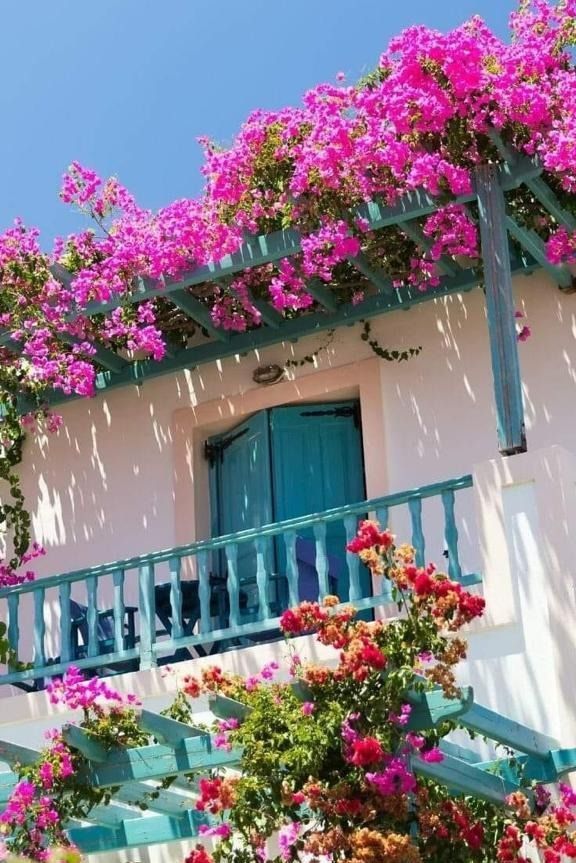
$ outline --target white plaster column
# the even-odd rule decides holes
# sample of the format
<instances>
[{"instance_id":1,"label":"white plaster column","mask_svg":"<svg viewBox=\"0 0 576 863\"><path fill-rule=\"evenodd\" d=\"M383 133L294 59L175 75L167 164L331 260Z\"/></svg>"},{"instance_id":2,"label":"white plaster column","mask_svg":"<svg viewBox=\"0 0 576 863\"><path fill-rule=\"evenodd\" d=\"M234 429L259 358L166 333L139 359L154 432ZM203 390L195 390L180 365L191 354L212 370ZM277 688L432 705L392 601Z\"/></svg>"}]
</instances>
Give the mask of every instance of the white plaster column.
<instances>
[{"instance_id":1,"label":"white plaster column","mask_svg":"<svg viewBox=\"0 0 576 863\"><path fill-rule=\"evenodd\" d=\"M488 461L476 466L473 472L479 543L482 560L483 590L487 605L485 619L470 633L470 660L463 672L474 686L477 699L558 739L563 746L576 745L576 529L576 458L562 447L554 446L520 455Z\"/></svg>"}]
</instances>

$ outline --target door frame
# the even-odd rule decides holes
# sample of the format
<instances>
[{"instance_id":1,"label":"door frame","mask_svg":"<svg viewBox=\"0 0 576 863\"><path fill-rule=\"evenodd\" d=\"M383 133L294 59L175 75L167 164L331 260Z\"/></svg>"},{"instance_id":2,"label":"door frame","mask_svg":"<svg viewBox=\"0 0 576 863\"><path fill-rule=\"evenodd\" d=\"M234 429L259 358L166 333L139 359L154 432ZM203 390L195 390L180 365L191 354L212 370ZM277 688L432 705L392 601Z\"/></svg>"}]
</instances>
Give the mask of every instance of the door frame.
<instances>
[{"instance_id":1,"label":"door frame","mask_svg":"<svg viewBox=\"0 0 576 863\"><path fill-rule=\"evenodd\" d=\"M202 450L203 442L206 438L231 428L252 414L269 407L314 402L360 399L366 492L368 498L380 497L389 491L386 451L386 430L383 393L382 364L376 357L359 362L308 373L270 387L257 387L246 383L246 388L232 394L211 399L174 411L171 429L173 444L174 544L183 544L210 537L211 529L209 506L209 469Z\"/></svg>"}]
</instances>

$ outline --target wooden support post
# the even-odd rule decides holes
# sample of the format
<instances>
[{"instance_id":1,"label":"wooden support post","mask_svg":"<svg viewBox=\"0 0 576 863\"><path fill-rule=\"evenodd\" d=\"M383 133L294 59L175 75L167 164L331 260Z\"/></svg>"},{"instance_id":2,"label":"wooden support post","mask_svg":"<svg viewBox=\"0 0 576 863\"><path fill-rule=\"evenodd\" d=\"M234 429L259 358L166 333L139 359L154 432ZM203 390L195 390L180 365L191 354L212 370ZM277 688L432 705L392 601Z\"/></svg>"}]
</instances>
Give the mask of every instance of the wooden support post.
<instances>
[{"instance_id":1,"label":"wooden support post","mask_svg":"<svg viewBox=\"0 0 576 863\"><path fill-rule=\"evenodd\" d=\"M521 384L514 313L515 313L508 241L505 217L505 203L503 191L499 181L499 173L496 165L481 165L476 168L475 176L478 204L487 311L496 407L499 450L504 456L526 451L526 444Z\"/></svg>"}]
</instances>

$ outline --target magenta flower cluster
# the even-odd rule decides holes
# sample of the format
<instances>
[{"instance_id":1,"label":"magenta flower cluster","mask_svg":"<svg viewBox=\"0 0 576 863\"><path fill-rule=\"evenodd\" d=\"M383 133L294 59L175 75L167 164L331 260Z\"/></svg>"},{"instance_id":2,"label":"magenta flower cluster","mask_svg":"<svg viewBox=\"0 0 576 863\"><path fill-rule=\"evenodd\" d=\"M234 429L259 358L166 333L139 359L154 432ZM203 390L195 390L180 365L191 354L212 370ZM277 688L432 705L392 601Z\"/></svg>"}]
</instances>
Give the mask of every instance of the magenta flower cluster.
<instances>
[{"instance_id":1,"label":"magenta flower cluster","mask_svg":"<svg viewBox=\"0 0 576 863\"><path fill-rule=\"evenodd\" d=\"M30 768L24 768L25 774L13 789L5 809L0 815L0 829L8 838L8 847L34 860L43 861L48 859L50 847L69 844L64 832L67 781L76 773L75 755L65 742L60 731L53 730L46 733L48 744L37 764ZM62 705L72 710L81 709L85 721L96 716L100 716L139 704L136 696L120 694L104 680L97 678L86 679L78 668L71 666L62 678L48 684L47 689L51 703Z\"/></svg>"},{"instance_id":2,"label":"magenta flower cluster","mask_svg":"<svg viewBox=\"0 0 576 863\"><path fill-rule=\"evenodd\" d=\"M62 678L57 678L47 684L46 689L51 703L63 705L71 710L81 709L86 713L91 710L114 707L131 706L137 706L140 702L133 694L123 695L111 686L106 679L95 677L86 679L80 669L74 666L70 666Z\"/></svg>"},{"instance_id":3,"label":"magenta flower cluster","mask_svg":"<svg viewBox=\"0 0 576 863\"><path fill-rule=\"evenodd\" d=\"M301 253L290 260L260 267L198 293L216 327L238 331L259 326L262 318L254 297L266 299L282 314L305 314L316 302L306 287L315 279L337 288L341 267L363 252L384 269L391 259L387 243L403 235L395 230L375 241L365 222L349 215L355 206L376 198L390 205L418 187L446 202L420 225L427 243L418 244L390 269L394 283L425 289L438 284L440 258L460 256L474 261L479 255L477 230L467 211L449 199L471 191L473 168L495 154L489 138L494 131L524 154L538 157L559 190L576 192L576 79L570 53L576 30L576 0L556 4L537 0L523 3L511 17L512 40L508 43L495 36L477 16L446 35L424 27L412 27L391 41L372 76L360 86L322 84L306 93L300 106L271 112L256 111L248 117L232 145L224 150L203 139L205 188L199 199L180 199L153 213L140 207L115 178L106 180L74 161L63 179L61 199L87 212L99 228L57 241L50 256L42 253L37 232L18 222L0 237L0 280L5 300L0 323L22 347L20 357L4 347L0 359L33 391L51 387L89 397L94 391L98 360L95 344L161 360L167 350L155 302L133 308L125 300L141 282L159 285L238 249L246 233L262 233L292 227L301 234ZM552 262L576 262L575 232L550 222L542 228ZM101 318L90 317L97 303L119 304ZM352 287L351 300L361 302L365 289ZM62 265L70 275L62 278Z\"/></svg>"}]
</instances>

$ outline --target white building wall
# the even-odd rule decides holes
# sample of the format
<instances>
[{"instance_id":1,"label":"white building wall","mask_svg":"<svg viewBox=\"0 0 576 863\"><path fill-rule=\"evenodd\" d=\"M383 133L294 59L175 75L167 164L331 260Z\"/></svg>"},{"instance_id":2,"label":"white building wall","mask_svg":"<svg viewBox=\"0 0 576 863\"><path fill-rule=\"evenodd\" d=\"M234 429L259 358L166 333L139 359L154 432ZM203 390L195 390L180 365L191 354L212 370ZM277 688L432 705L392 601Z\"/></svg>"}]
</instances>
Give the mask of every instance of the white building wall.
<instances>
[{"instance_id":1,"label":"white building wall","mask_svg":"<svg viewBox=\"0 0 576 863\"><path fill-rule=\"evenodd\" d=\"M38 566L40 575L70 570L209 536L207 469L199 445L208 435L239 423L244 416L268 406L304 400L325 400L359 394L362 408L368 494L374 496L468 473L474 464L497 455L491 371L483 295L479 288L468 294L424 303L409 310L384 315L372 322L373 333L385 347L423 346L421 355L403 364L393 364L378 360L360 337L360 326L338 329L330 349L318 358L317 368L306 366L293 372L292 379L268 388L253 384L252 371L259 365L305 355L324 339L322 333L293 344L280 344L243 358L233 358L110 392L91 400L77 400L61 407L65 427L55 436L27 442L21 472L37 539L48 549ZM563 295L544 275L516 279L517 306L526 312L534 336L520 347L529 449L558 444L576 452L576 297Z\"/></svg>"}]
</instances>

